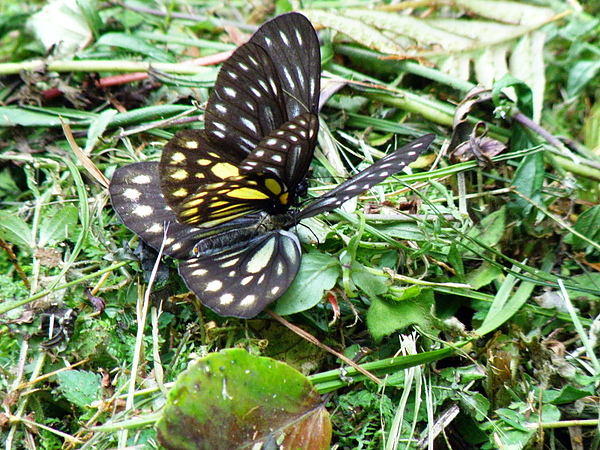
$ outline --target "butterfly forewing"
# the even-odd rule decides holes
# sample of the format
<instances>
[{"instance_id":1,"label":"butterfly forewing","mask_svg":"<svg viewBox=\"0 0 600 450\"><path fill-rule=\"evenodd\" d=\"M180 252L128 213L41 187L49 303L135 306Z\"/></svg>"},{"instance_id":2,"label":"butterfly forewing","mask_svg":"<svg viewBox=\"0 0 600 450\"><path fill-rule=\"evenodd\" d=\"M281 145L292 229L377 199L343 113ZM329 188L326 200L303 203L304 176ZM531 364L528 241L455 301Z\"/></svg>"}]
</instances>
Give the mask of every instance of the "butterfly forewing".
<instances>
[{"instance_id":1,"label":"butterfly forewing","mask_svg":"<svg viewBox=\"0 0 600 450\"><path fill-rule=\"evenodd\" d=\"M270 133L287 121L283 90L272 60L263 48L248 42L241 47L224 63L208 102L205 113L205 125L209 139L241 158L247 156L264 136Z\"/></svg>"},{"instance_id":2,"label":"butterfly forewing","mask_svg":"<svg viewBox=\"0 0 600 450\"><path fill-rule=\"evenodd\" d=\"M254 316L285 292L295 277L300 264L300 244L296 235L290 231L278 230L258 235L249 241L227 247L216 253L211 252L180 262L179 272L189 287L205 305L222 315L249 318Z\"/></svg>"},{"instance_id":3,"label":"butterfly forewing","mask_svg":"<svg viewBox=\"0 0 600 450\"><path fill-rule=\"evenodd\" d=\"M350 199L358 195L383 181L388 177L404 169L407 165L416 160L421 153L428 148L433 141L435 136L432 133L422 136L383 158L357 174L351 178L317 199L299 212L296 217L298 221L321 213L330 211L337 208Z\"/></svg>"},{"instance_id":4,"label":"butterfly forewing","mask_svg":"<svg viewBox=\"0 0 600 450\"><path fill-rule=\"evenodd\" d=\"M203 132L191 130L179 132L164 148L160 164L161 188L167 202L181 223L202 228L212 227L243 216L262 211L273 213L282 212L289 208L290 194L287 186L282 182L280 177L288 168L288 159L287 152L303 153L316 135L314 128L315 118L311 118L307 115L294 119L286 128L277 131L263 140L264 144L255 150L260 153L240 167L227 152L212 146L204 137ZM270 163L262 165L259 155Z\"/></svg>"},{"instance_id":5,"label":"butterfly forewing","mask_svg":"<svg viewBox=\"0 0 600 450\"><path fill-rule=\"evenodd\" d=\"M251 153L262 138L280 128L284 123L305 112L317 113L320 87L320 51L316 34L308 19L298 13L290 13L276 18L264 24L247 43L238 48L229 60L225 62L218 76L206 108L206 129L210 140L230 149L236 154L240 152Z\"/></svg>"},{"instance_id":6,"label":"butterfly forewing","mask_svg":"<svg viewBox=\"0 0 600 450\"><path fill-rule=\"evenodd\" d=\"M167 206L159 185L157 162L141 162L126 165L116 170L111 180L109 191L114 208L125 225L144 240L148 245L158 250L165 241L164 253L172 257L180 259L187 258L199 239L200 230L179 223L173 211ZM165 236L165 227L168 223L168 231Z\"/></svg>"},{"instance_id":7,"label":"butterfly forewing","mask_svg":"<svg viewBox=\"0 0 600 450\"><path fill-rule=\"evenodd\" d=\"M316 145L319 123L317 115L310 113L304 113L291 120L269 135L262 139L255 149L241 164L241 169L248 172L259 172L272 174L277 178L285 181L289 191L294 195L298 185L305 177L311 162L312 150Z\"/></svg>"},{"instance_id":8,"label":"butterfly forewing","mask_svg":"<svg viewBox=\"0 0 600 450\"><path fill-rule=\"evenodd\" d=\"M259 45L265 49L274 62L285 96L285 103L288 117L292 118L304 112L317 113L320 91L320 83L321 61L318 39L310 21L304 16L298 13L291 13L277 17L263 25L253 36L250 41Z\"/></svg>"}]
</instances>

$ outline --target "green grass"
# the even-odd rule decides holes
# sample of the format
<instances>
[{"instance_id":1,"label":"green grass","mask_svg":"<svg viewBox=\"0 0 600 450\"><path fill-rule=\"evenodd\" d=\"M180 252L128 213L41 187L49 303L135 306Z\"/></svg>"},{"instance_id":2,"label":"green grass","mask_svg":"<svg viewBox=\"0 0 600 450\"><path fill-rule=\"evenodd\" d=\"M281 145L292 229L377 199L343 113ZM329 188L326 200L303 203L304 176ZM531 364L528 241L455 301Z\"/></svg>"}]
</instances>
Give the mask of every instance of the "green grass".
<instances>
[{"instance_id":1,"label":"green grass","mask_svg":"<svg viewBox=\"0 0 600 450\"><path fill-rule=\"evenodd\" d=\"M380 380L379 384L265 315L247 321L221 317L198 305L177 274L175 261L165 259L149 292L147 280L156 256L137 253L138 239L120 223L112 209L105 184L116 168L135 161L158 160L162 147L177 130L202 126L198 119L219 66L195 67L182 62L236 48L230 37L250 32L275 12L253 9L245 2L171 2L166 12L153 3L144 3L147 12L119 5L83 3L80 15L65 13L85 31L66 41L65 17L50 16L56 27L24 24L44 5L0 4L0 374L3 405L1 439L6 448L157 448L154 426L172 383L194 358L232 346L277 359L309 374L318 392L325 395L333 426L333 445L340 449L445 448L598 448L598 411L594 387L598 380L596 321L600 294L599 180L598 23L591 5L574 12L572 2L514 3L510 8L485 0L478 3L454 2L452 8L439 2L393 4L358 2L306 2L303 11L321 32L324 78L348 81L323 106L318 149L310 177L312 195L417 136L433 131L437 136L432 148L413 165L412 174L393 177L359 198L356 210L320 216L299 228L308 262L339 267L334 285L313 308L285 317L321 342L354 360ZM476 161L450 157L454 121L457 142L467 141L475 123L493 140L480 147L483 152L506 144L504 152ZM69 309L77 313L72 334L49 349L40 326L45 314L60 320ZM60 122L67 123L87 159L76 155ZM114 79L152 67L153 79ZM488 87L472 101L464 100L476 84ZM323 293L324 280L315 275L310 288ZM508 13L521 17L520 27L509 21ZM277 13L288 11L287 2L277 2ZM583 447L570 444L580 431ZM511 76L504 76L502 60L511 68ZM339 305L340 317L335 319L332 300ZM46 50L51 38L63 42Z\"/></svg>"}]
</instances>

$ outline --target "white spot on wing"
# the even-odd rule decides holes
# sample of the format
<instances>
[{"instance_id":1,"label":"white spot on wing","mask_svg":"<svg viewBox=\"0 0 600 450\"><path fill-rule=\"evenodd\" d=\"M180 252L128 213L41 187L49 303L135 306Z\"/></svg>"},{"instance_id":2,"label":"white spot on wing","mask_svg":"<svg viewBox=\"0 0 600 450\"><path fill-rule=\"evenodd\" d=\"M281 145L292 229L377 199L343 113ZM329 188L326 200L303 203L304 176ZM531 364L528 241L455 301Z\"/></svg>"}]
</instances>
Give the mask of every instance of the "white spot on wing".
<instances>
[{"instance_id":1,"label":"white spot on wing","mask_svg":"<svg viewBox=\"0 0 600 450\"><path fill-rule=\"evenodd\" d=\"M205 290L211 292L215 292L220 291L223 285L221 281L217 280L214 280L207 283Z\"/></svg>"},{"instance_id":2,"label":"white spot on wing","mask_svg":"<svg viewBox=\"0 0 600 450\"><path fill-rule=\"evenodd\" d=\"M133 210L133 214L137 215L139 217L148 217L153 214L154 210L151 206L147 205L137 205Z\"/></svg>"},{"instance_id":3,"label":"white spot on wing","mask_svg":"<svg viewBox=\"0 0 600 450\"><path fill-rule=\"evenodd\" d=\"M140 199L141 194L139 190L131 188L127 188L123 193L123 196L132 201L136 201Z\"/></svg>"},{"instance_id":4,"label":"white spot on wing","mask_svg":"<svg viewBox=\"0 0 600 450\"><path fill-rule=\"evenodd\" d=\"M135 184L140 184L140 185L144 184L148 184L151 182L152 178L150 176L143 174L142 174L134 176L131 180L131 182Z\"/></svg>"}]
</instances>

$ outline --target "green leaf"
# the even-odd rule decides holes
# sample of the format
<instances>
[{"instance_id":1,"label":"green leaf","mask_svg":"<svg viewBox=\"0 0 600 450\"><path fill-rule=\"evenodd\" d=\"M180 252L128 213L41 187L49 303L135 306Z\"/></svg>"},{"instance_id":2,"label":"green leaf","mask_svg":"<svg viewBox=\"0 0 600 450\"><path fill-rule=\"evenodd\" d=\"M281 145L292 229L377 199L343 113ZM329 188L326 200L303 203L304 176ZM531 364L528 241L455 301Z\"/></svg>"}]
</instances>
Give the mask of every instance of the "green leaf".
<instances>
[{"instance_id":1,"label":"green leaf","mask_svg":"<svg viewBox=\"0 0 600 450\"><path fill-rule=\"evenodd\" d=\"M479 393L464 392L460 397L461 401L461 406L465 409L469 410L477 421L483 421L488 417L487 414L490 407L490 403L488 399Z\"/></svg>"},{"instance_id":2,"label":"green leaf","mask_svg":"<svg viewBox=\"0 0 600 450\"><path fill-rule=\"evenodd\" d=\"M484 286L486 286L492 282L500 277L503 273L502 269L495 265L487 261L483 261L481 265L472 271L468 273L465 280L473 289L477 290Z\"/></svg>"},{"instance_id":3,"label":"green leaf","mask_svg":"<svg viewBox=\"0 0 600 450\"><path fill-rule=\"evenodd\" d=\"M516 103L519 110L528 117L532 119L533 113L533 94L530 87L526 83L510 74L507 74L495 83L494 83L492 91L494 103L497 106L501 106L505 101L501 95L505 89L509 88L509 87L514 89L517 96Z\"/></svg>"},{"instance_id":4,"label":"green leaf","mask_svg":"<svg viewBox=\"0 0 600 450\"><path fill-rule=\"evenodd\" d=\"M387 293L389 288L386 282L387 278L383 276L377 275L370 272L363 266L355 261L351 262L351 276L352 282L366 293L369 298L373 298L383 294Z\"/></svg>"},{"instance_id":5,"label":"green leaf","mask_svg":"<svg viewBox=\"0 0 600 450\"><path fill-rule=\"evenodd\" d=\"M38 246L43 247L47 245L54 245L55 243L64 241L70 234L71 230L77 225L79 210L74 206L65 206L55 214L45 218L40 225Z\"/></svg>"},{"instance_id":6,"label":"green leaf","mask_svg":"<svg viewBox=\"0 0 600 450\"><path fill-rule=\"evenodd\" d=\"M463 262L462 255L457 245L453 243L450 247L448 255L448 262L452 267L455 271L456 275L456 280L460 282L464 282L465 275Z\"/></svg>"},{"instance_id":7,"label":"green leaf","mask_svg":"<svg viewBox=\"0 0 600 450\"><path fill-rule=\"evenodd\" d=\"M15 215L7 216L0 219L0 237L9 243L19 246L24 250L33 246L33 240L32 231L27 223L19 217Z\"/></svg>"},{"instance_id":8,"label":"green leaf","mask_svg":"<svg viewBox=\"0 0 600 450\"><path fill-rule=\"evenodd\" d=\"M541 193L545 177L545 165L541 152L526 156L522 159L513 177L513 184L517 191L538 204L542 202ZM512 213L517 217L527 220L531 220L530 214L533 212L533 205L520 196L514 195L512 203L509 206Z\"/></svg>"},{"instance_id":9,"label":"green leaf","mask_svg":"<svg viewBox=\"0 0 600 450\"><path fill-rule=\"evenodd\" d=\"M47 114L41 112L31 111L26 109L8 106L0 106L0 127L11 127L17 125L28 127L35 126L53 127L61 125L59 117L55 115ZM66 124L70 122L65 119Z\"/></svg>"},{"instance_id":10,"label":"green leaf","mask_svg":"<svg viewBox=\"0 0 600 450\"><path fill-rule=\"evenodd\" d=\"M67 400L83 408L90 405L93 402L101 399L101 376L93 372L74 370L59 372L56 374L59 384L58 389Z\"/></svg>"},{"instance_id":11,"label":"green leaf","mask_svg":"<svg viewBox=\"0 0 600 450\"><path fill-rule=\"evenodd\" d=\"M102 135L113 118L119 112L113 109L107 109L98 115L98 117L91 122L88 132L85 146L84 151L87 155L91 152L95 146L98 140Z\"/></svg>"},{"instance_id":12,"label":"green leaf","mask_svg":"<svg viewBox=\"0 0 600 450\"><path fill-rule=\"evenodd\" d=\"M416 324L429 331L433 334L438 334L434 329L436 321L431 312L433 304L433 294L431 289L421 291L418 295L406 299L396 300L382 299L378 297L373 298L372 303L367 314L367 325L370 332L375 340L379 341L384 337L396 331L404 329L411 325Z\"/></svg>"},{"instance_id":13,"label":"green leaf","mask_svg":"<svg viewBox=\"0 0 600 450\"><path fill-rule=\"evenodd\" d=\"M103 23L101 18L98 12L99 11L97 1L93 0L76 0L77 5L85 19L93 34L97 38L100 34L100 32L103 27Z\"/></svg>"},{"instance_id":14,"label":"green leaf","mask_svg":"<svg viewBox=\"0 0 600 450\"><path fill-rule=\"evenodd\" d=\"M335 286L336 282L340 276L341 270L339 261L333 256L314 251L303 255L301 266L299 271L294 281L283 296L277 301L273 309L277 314L286 315L297 313L311 308L321 301L324 291L331 289Z\"/></svg>"},{"instance_id":15,"label":"green leaf","mask_svg":"<svg viewBox=\"0 0 600 450\"><path fill-rule=\"evenodd\" d=\"M574 226L575 230L592 241L600 244L600 205L595 205L582 213L578 218ZM575 235L572 235L572 245L575 250L582 250L588 247L589 245L586 241Z\"/></svg>"},{"instance_id":16,"label":"green leaf","mask_svg":"<svg viewBox=\"0 0 600 450\"><path fill-rule=\"evenodd\" d=\"M480 251L481 249L476 243L480 243L490 247L496 245L502 238L506 230L506 208L503 207L484 217L478 225L470 230L466 235L472 239L464 241L464 246L475 251ZM471 240L477 241L474 244Z\"/></svg>"},{"instance_id":17,"label":"green leaf","mask_svg":"<svg viewBox=\"0 0 600 450\"><path fill-rule=\"evenodd\" d=\"M600 71L600 60L586 60L584 61L577 61L570 70L567 82L567 96L570 98L576 97L588 83L596 79L597 76Z\"/></svg>"},{"instance_id":18,"label":"green leaf","mask_svg":"<svg viewBox=\"0 0 600 450\"><path fill-rule=\"evenodd\" d=\"M121 48L136 54L142 54L160 62L176 62L175 58L168 53L150 44L146 41L130 34L120 33L115 32L102 35L97 41L97 45L102 45Z\"/></svg>"},{"instance_id":19,"label":"green leaf","mask_svg":"<svg viewBox=\"0 0 600 450\"><path fill-rule=\"evenodd\" d=\"M580 388L575 387L572 385L565 385L560 391L554 390L543 390L543 403L551 403L555 405L567 404L588 396L594 396L596 393L593 384Z\"/></svg>"},{"instance_id":20,"label":"green leaf","mask_svg":"<svg viewBox=\"0 0 600 450\"><path fill-rule=\"evenodd\" d=\"M329 449L331 437L331 423L320 396L306 377L291 367L270 358L254 356L242 349L228 349L194 361L187 370L180 374L168 396L162 417L157 425L159 442L168 449L187 450L272 448L265 445L294 449Z\"/></svg>"}]
</instances>

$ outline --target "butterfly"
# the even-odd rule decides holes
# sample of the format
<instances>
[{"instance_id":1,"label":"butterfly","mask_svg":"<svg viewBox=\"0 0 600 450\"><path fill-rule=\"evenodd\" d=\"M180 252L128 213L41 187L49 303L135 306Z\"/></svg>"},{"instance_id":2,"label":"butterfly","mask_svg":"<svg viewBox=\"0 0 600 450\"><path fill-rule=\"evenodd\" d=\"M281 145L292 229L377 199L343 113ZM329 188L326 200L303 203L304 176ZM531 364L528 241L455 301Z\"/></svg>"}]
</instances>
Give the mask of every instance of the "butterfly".
<instances>
[{"instance_id":1,"label":"butterfly","mask_svg":"<svg viewBox=\"0 0 600 450\"><path fill-rule=\"evenodd\" d=\"M180 261L179 273L203 304L221 315L252 318L284 293L296 276L301 262L301 245L293 228L303 219L332 210L404 168L432 143L434 135L425 135L387 156L322 196L300 207L300 199L306 190L306 178L317 142L320 83L320 50L316 32L307 18L297 13L287 13L267 22L222 65L206 106L204 130L186 130L178 132L164 147L160 162L143 162L126 165L116 170L109 186L112 204L125 225L151 246Z\"/></svg>"}]
</instances>

